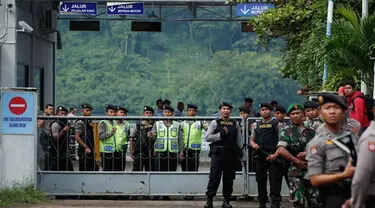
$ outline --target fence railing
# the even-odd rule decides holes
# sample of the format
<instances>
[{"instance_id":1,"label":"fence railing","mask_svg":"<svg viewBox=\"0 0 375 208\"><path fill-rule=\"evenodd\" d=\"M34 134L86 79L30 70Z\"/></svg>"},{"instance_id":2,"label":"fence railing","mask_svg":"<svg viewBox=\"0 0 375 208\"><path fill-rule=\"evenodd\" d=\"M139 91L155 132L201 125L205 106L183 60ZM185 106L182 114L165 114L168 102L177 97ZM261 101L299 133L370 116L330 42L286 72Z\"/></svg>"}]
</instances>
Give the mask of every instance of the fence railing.
<instances>
[{"instance_id":1,"label":"fence railing","mask_svg":"<svg viewBox=\"0 0 375 208\"><path fill-rule=\"evenodd\" d=\"M113 195L136 196L204 196L206 189L210 167L210 159L208 155L209 145L205 140L205 131L211 121L218 117L154 117L132 116L121 117L93 116L88 117L78 116L74 117L40 116L38 120L44 120L43 126L39 129L38 170L38 185L40 189L51 195ZM155 123L165 119L168 123L189 126L185 133L190 134L194 128L194 133L202 133L202 140L199 147L195 146L195 150L184 151L182 155L177 152L165 151L155 151L155 146L160 150L165 150L162 144L155 144L155 135L147 135L151 130L156 128ZM239 160L236 166L236 176L233 195L244 195L257 196L257 191L254 170L253 152L250 147L247 151L247 160L243 166ZM244 140L244 147L248 147L250 135L250 129L251 123L262 118L248 118L246 121L240 117L232 117L242 124L242 136ZM165 138L177 138L177 142L168 140L166 144L172 143L181 146L190 142L183 139L183 132L175 132L172 127L171 131L157 129L167 134ZM283 184L283 195L288 195L287 185ZM111 135L112 127L116 128L116 133ZM115 143L107 142L114 136ZM123 132L117 132L117 129L123 129Z\"/></svg>"}]
</instances>

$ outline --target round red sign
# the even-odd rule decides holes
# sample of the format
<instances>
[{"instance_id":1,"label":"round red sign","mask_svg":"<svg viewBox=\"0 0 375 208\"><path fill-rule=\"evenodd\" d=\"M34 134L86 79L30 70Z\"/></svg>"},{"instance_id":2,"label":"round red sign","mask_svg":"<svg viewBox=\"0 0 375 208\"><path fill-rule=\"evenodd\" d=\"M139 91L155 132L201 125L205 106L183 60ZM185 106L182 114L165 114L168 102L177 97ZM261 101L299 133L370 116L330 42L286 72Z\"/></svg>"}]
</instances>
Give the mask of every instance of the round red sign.
<instances>
[{"instance_id":1,"label":"round red sign","mask_svg":"<svg viewBox=\"0 0 375 208\"><path fill-rule=\"evenodd\" d=\"M25 112L27 108L27 104L25 100L21 97L15 97L11 99L8 105L9 109L12 113L16 115L20 115L24 113Z\"/></svg>"}]
</instances>

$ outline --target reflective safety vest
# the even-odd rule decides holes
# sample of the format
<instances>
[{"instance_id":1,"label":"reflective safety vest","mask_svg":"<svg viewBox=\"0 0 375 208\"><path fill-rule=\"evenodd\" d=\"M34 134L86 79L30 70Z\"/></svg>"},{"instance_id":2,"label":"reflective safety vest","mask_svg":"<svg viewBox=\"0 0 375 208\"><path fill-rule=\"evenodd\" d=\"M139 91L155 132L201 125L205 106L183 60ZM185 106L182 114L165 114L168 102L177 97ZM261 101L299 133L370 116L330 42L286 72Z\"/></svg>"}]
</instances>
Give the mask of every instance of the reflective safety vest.
<instances>
[{"instance_id":1,"label":"reflective safety vest","mask_svg":"<svg viewBox=\"0 0 375 208\"><path fill-rule=\"evenodd\" d=\"M100 152L106 153L121 152L126 150L127 146L127 142L128 134L130 126L129 123L126 122L120 125L116 124L114 124L114 125L107 121L102 121L100 122L105 122L106 126L106 130L108 133L112 131L113 127L115 127L116 131L113 136L106 139L104 139L100 140Z\"/></svg>"},{"instance_id":2,"label":"reflective safety vest","mask_svg":"<svg viewBox=\"0 0 375 208\"><path fill-rule=\"evenodd\" d=\"M165 125L163 121L157 121L156 124L157 137L154 146L155 151L158 152L164 152L168 150L168 151L172 153L176 153L179 151L178 138L178 134L180 125L177 121L173 121L171 125L168 127Z\"/></svg>"},{"instance_id":3,"label":"reflective safety vest","mask_svg":"<svg viewBox=\"0 0 375 208\"><path fill-rule=\"evenodd\" d=\"M202 142L202 124L200 121L196 121L190 124L186 121L182 121L184 122L181 122L181 128L183 131L183 138L184 146L186 149L197 150L201 150Z\"/></svg>"}]
</instances>

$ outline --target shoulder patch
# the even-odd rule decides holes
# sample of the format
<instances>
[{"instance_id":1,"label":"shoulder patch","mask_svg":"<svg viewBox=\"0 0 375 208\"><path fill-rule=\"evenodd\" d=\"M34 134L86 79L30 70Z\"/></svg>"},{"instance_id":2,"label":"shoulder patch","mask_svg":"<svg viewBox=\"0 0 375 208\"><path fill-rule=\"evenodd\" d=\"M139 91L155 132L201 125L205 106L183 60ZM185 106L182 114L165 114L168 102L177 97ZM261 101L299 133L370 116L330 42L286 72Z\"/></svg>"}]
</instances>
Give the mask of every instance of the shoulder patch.
<instances>
[{"instance_id":1,"label":"shoulder patch","mask_svg":"<svg viewBox=\"0 0 375 208\"><path fill-rule=\"evenodd\" d=\"M324 141L326 142L325 143L328 145L332 145L334 143L329 139Z\"/></svg>"},{"instance_id":2,"label":"shoulder patch","mask_svg":"<svg viewBox=\"0 0 375 208\"><path fill-rule=\"evenodd\" d=\"M310 151L311 154L314 155L317 153L317 147L315 146L311 146L309 151Z\"/></svg>"},{"instance_id":3,"label":"shoulder patch","mask_svg":"<svg viewBox=\"0 0 375 208\"><path fill-rule=\"evenodd\" d=\"M368 142L368 148L370 152L375 152L375 142Z\"/></svg>"},{"instance_id":4,"label":"shoulder patch","mask_svg":"<svg viewBox=\"0 0 375 208\"><path fill-rule=\"evenodd\" d=\"M358 129L354 127L351 129L352 132L356 134L357 132L358 134Z\"/></svg>"}]
</instances>

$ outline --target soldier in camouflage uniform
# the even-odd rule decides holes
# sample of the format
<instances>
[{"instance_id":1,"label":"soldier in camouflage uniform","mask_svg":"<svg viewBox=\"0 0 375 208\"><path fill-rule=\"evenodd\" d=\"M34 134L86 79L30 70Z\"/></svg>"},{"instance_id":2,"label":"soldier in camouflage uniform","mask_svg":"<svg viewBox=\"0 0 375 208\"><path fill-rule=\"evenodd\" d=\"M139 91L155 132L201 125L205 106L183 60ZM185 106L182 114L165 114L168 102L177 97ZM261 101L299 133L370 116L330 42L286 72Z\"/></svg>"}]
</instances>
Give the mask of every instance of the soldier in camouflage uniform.
<instances>
[{"instance_id":1,"label":"soldier in camouflage uniform","mask_svg":"<svg viewBox=\"0 0 375 208\"><path fill-rule=\"evenodd\" d=\"M303 119L304 109L302 105L296 103L291 105L290 105L287 111L289 115L291 120L291 124L286 126L280 134L278 145L278 149L276 153L269 158L271 160L279 155L283 157L286 161L291 161L292 163L289 169L289 180L290 196L292 200L293 206L297 208L308 207L313 203L310 199L313 198L310 194L315 193L309 185L309 181L304 178L307 171L307 164L305 158L306 155L305 148L307 144L315 135L315 131L308 127L303 123Z\"/></svg>"},{"instance_id":2,"label":"soldier in camouflage uniform","mask_svg":"<svg viewBox=\"0 0 375 208\"><path fill-rule=\"evenodd\" d=\"M303 103L303 106L305 110L305 113L307 117L305 124L312 129L315 130L323 123L323 120L320 118L319 113L319 105L317 102L311 101L307 101Z\"/></svg>"}]
</instances>

